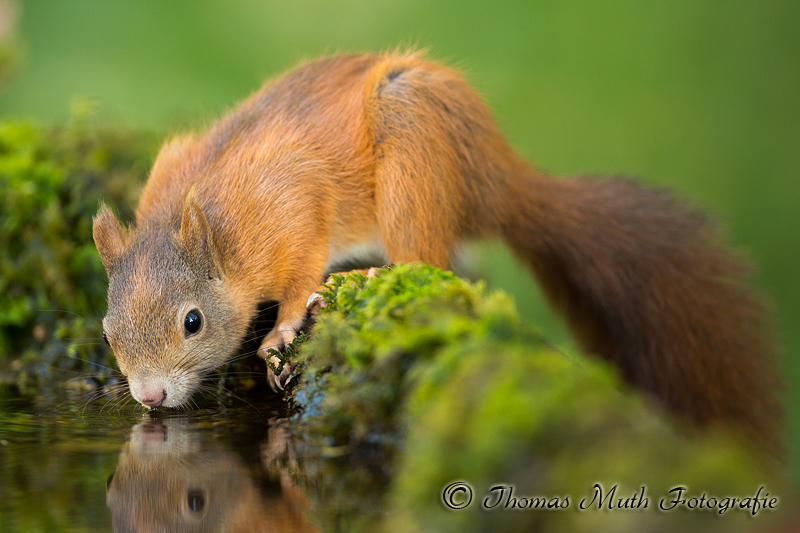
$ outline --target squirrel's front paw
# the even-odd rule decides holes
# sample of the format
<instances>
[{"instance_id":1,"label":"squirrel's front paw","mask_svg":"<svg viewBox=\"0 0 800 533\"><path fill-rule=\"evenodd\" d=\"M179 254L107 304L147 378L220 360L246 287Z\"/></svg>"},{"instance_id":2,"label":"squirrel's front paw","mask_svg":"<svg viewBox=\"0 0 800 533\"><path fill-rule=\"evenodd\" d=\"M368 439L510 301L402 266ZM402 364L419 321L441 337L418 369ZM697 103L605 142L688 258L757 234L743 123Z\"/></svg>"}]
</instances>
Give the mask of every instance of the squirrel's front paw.
<instances>
[{"instance_id":1,"label":"squirrel's front paw","mask_svg":"<svg viewBox=\"0 0 800 533\"><path fill-rule=\"evenodd\" d=\"M284 386L292 370L291 362L270 353L271 350L281 351L293 341L296 336L295 328L287 327L279 327L272 331L265 339L262 343L259 349L259 355L267 361L267 381L274 392L284 390Z\"/></svg>"},{"instance_id":2,"label":"squirrel's front paw","mask_svg":"<svg viewBox=\"0 0 800 533\"><path fill-rule=\"evenodd\" d=\"M292 365L290 361L286 361L282 362L278 357L274 356L268 360L267 381L271 389L275 392L282 391L292 371ZM276 375L272 368L281 369L280 374Z\"/></svg>"}]
</instances>

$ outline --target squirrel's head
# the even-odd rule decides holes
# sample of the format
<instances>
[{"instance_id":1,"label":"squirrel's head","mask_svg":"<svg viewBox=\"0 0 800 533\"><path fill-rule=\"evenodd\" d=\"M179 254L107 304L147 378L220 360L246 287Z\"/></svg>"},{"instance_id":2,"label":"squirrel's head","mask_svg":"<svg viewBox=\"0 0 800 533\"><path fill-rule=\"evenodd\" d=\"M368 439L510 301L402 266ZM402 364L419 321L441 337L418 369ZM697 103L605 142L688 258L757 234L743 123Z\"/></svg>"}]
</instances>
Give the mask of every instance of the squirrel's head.
<instances>
[{"instance_id":1,"label":"squirrel's head","mask_svg":"<svg viewBox=\"0 0 800 533\"><path fill-rule=\"evenodd\" d=\"M178 407L186 403L205 377L228 358L238 345L245 328L227 289L224 272L209 224L193 190L186 197L180 223L170 227L144 223L133 231L124 231L109 208L101 206L93 225L94 241L109 277L107 313L103 320L104 338L113 350L120 369L128 380L131 393L138 402L150 407Z\"/></svg>"}]
</instances>

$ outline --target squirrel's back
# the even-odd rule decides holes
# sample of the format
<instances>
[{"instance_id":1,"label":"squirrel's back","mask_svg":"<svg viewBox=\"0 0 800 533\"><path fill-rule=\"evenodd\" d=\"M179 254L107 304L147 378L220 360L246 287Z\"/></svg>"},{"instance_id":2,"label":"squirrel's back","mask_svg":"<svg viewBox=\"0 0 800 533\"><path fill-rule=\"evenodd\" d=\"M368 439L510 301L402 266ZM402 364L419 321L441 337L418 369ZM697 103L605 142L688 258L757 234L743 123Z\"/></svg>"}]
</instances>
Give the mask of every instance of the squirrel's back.
<instances>
[{"instance_id":1,"label":"squirrel's back","mask_svg":"<svg viewBox=\"0 0 800 533\"><path fill-rule=\"evenodd\" d=\"M179 226L186 196L191 188L196 193L222 252L231 268L240 267L239 276L245 277L271 256L282 253L279 243L270 241L269 236L285 232L297 232L299 237L313 238L314 229L335 218L342 230L375 233L371 184L374 163L369 132L364 119L365 77L381 56L359 55L328 58L305 65L268 83L230 114L216 122L204 136L188 135L171 140L162 149L155 163L137 208L137 225L162 224L168 219L175 228ZM301 211L316 214L318 219L301 226L288 214Z\"/></svg>"}]
</instances>

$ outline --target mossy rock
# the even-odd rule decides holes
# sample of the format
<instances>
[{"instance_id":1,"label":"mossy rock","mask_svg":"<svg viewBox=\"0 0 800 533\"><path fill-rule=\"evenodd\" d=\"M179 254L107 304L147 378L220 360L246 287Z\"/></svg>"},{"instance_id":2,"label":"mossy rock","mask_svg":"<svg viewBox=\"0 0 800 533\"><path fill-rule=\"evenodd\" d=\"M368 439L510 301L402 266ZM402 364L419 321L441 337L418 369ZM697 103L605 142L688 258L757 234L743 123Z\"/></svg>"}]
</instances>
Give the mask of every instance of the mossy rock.
<instances>
[{"instance_id":1,"label":"mossy rock","mask_svg":"<svg viewBox=\"0 0 800 533\"><path fill-rule=\"evenodd\" d=\"M772 498L783 486L766 464L752 455L746 445L721 431L689 433L648 399L625 385L612 365L578 354L564 354L545 343L537 333L521 322L509 297L425 265L400 265L371 279L357 273L335 277L322 296L327 300L309 340L299 348L302 372L292 397L300 412L296 417L296 431L325 482L319 501L323 525L329 527L349 511L355 530L418 531L538 531L701 530L738 531L765 528L777 513L761 510L756 517L741 509L691 511L682 505L669 512L658 511L659 501L677 486L688 486L687 496L750 497L763 485ZM560 510L482 508L483 501L497 485L514 485L514 497L569 498L569 508ZM648 509L598 510L596 501L589 510L578 510L582 497L589 507L596 482L607 492L617 485L615 499L628 498L645 486ZM451 482L469 482L475 494L472 504L464 510L451 510L443 503L443 491ZM351 475L376 455L379 483L363 483L364 475Z\"/></svg>"}]
</instances>

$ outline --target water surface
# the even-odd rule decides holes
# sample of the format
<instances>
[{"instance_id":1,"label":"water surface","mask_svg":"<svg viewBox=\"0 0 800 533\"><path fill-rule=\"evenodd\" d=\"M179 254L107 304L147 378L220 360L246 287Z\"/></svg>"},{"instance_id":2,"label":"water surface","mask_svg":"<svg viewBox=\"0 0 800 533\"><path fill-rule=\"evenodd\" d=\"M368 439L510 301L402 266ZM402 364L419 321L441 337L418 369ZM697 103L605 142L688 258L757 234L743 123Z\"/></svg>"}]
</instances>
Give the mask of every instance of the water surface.
<instances>
[{"instance_id":1,"label":"water surface","mask_svg":"<svg viewBox=\"0 0 800 533\"><path fill-rule=\"evenodd\" d=\"M2 400L0 395L0 531L5 533L47 531L315 531L306 520L309 503L304 490L296 486L297 462L290 451L286 404L278 400L250 403L241 402L233 407L217 405L189 412L147 412L139 406L112 407L104 401L84 403L54 396Z\"/></svg>"}]
</instances>

